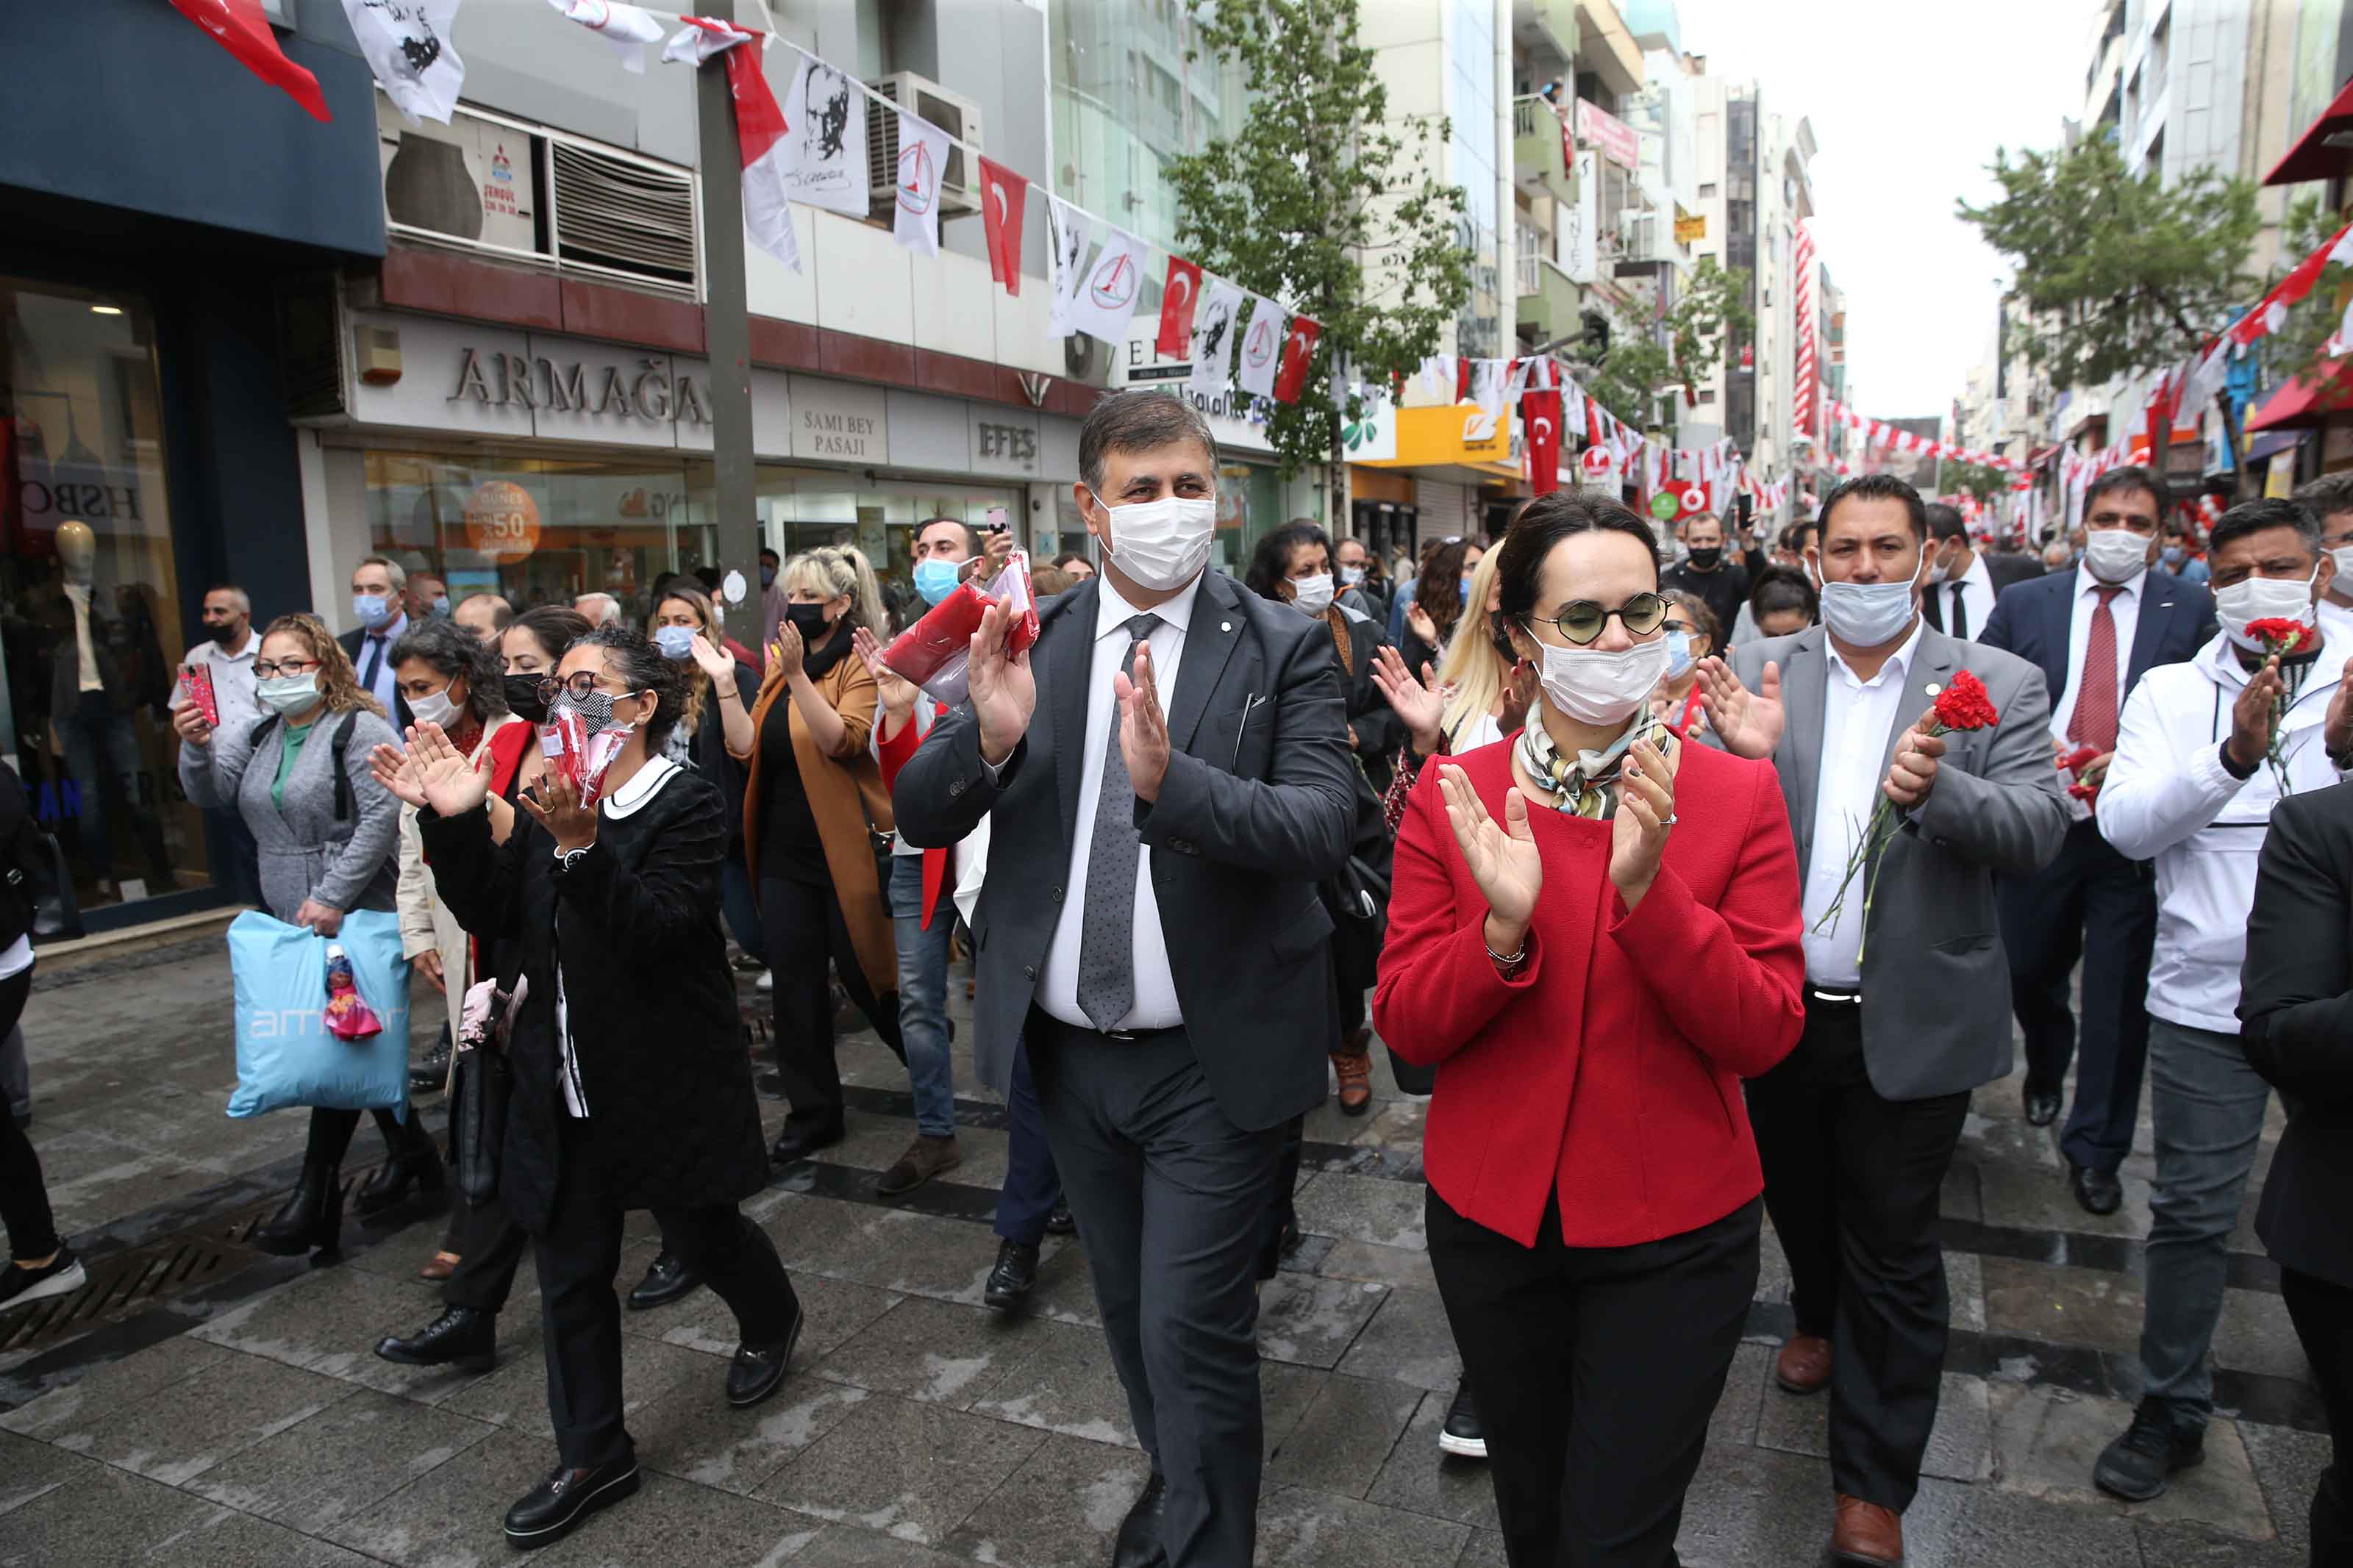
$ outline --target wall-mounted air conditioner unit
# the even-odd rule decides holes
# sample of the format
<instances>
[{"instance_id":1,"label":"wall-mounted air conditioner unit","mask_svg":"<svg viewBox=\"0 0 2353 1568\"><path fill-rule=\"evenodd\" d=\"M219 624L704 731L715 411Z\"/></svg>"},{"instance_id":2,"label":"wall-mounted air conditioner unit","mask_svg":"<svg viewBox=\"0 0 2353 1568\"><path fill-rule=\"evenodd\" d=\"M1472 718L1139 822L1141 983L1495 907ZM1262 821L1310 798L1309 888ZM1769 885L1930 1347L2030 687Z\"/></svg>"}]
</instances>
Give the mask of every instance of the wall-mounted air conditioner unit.
<instances>
[{"instance_id":1,"label":"wall-mounted air conditioner unit","mask_svg":"<svg viewBox=\"0 0 2353 1568\"><path fill-rule=\"evenodd\" d=\"M979 106L974 100L951 91L916 73L901 70L868 82L876 93L976 151L985 151ZM889 215L896 203L895 184L900 148L898 113L871 99L867 100L871 212L879 216ZM941 212L943 216L977 211L975 186L978 171L968 166L965 147L952 144L941 180Z\"/></svg>"}]
</instances>

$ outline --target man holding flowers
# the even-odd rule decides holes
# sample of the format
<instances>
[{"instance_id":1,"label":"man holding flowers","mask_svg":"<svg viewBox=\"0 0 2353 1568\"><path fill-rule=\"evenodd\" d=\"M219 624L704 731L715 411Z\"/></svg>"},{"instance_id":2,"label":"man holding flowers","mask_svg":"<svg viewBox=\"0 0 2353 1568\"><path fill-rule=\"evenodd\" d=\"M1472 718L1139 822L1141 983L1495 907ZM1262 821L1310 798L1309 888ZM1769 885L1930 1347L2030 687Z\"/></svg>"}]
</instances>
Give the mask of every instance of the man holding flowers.
<instances>
[{"instance_id":1,"label":"man holding flowers","mask_svg":"<svg viewBox=\"0 0 2353 1568\"><path fill-rule=\"evenodd\" d=\"M2011 1061L2008 974L1996 917L1995 877L2032 875L2058 851L2068 818L2051 761L2049 700L2042 672L2015 656L1954 639L1921 619L1927 519L1919 495L1892 475L1869 475L1840 484L1824 500L1810 560L1822 582L1822 625L1704 662L1701 680L1710 721L1730 752L1775 761L1797 843L1805 921L1804 1030L1794 1052L1746 1089L1764 1172L1766 1205L1790 1264L1797 1331L1779 1356L1776 1381L1790 1394L1831 1388L1832 1558L1852 1564L1900 1563L1903 1524L1936 1415L1950 1310L1936 1228L1941 1187L1976 1086L2007 1076Z\"/></svg>"}]
</instances>

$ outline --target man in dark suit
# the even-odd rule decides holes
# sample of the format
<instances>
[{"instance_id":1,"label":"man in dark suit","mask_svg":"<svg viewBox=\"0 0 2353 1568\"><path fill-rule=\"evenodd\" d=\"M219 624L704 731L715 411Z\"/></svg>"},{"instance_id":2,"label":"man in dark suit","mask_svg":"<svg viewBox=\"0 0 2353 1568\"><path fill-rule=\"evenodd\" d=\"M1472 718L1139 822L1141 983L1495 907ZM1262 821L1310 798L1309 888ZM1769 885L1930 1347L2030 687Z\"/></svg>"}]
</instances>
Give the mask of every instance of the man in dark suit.
<instances>
[{"instance_id":1,"label":"man in dark suit","mask_svg":"<svg viewBox=\"0 0 2353 1568\"><path fill-rule=\"evenodd\" d=\"M1003 610L991 607L973 642L969 705L936 723L893 786L898 830L920 848L955 844L993 812L989 874L976 911L976 1067L1000 1093L1009 1089L1017 1044L1025 1044L1050 1146L1075 1215L1113 1355L1154 1474L1119 1531L1118 1568L1250 1563L1263 1441L1254 1331L1254 1264L1288 1121L1324 1099L1326 1049L1338 1026L1323 951L1332 930L1314 887L1345 865L1354 826L1354 779L1330 627L1204 570L1215 521L1217 455L1208 425L1186 400L1139 390L1101 401L1080 433L1078 504L1102 551L1102 573L1047 604L1034 647L1008 655Z\"/></svg>"},{"instance_id":2,"label":"man in dark suit","mask_svg":"<svg viewBox=\"0 0 2353 1568\"><path fill-rule=\"evenodd\" d=\"M2322 1394L2334 1442L2333 1464L2320 1475L2310 1510L2311 1559L2315 1563L2353 1562L2353 1474L2348 1473L2348 1444L2353 1444L2353 1228L2346 1224L2346 1195L2353 1191L2353 787L2339 785L2284 799L2274 809L2259 860L2238 1009L2246 1057L2258 1074L2280 1091L2288 1121L2264 1184L2256 1231L2281 1271L2281 1294Z\"/></svg>"},{"instance_id":3,"label":"man in dark suit","mask_svg":"<svg viewBox=\"0 0 2353 1568\"><path fill-rule=\"evenodd\" d=\"M361 687L375 696L403 738L414 720L406 699L399 694L390 650L411 624L406 610L406 574L401 564L384 556L364 557L350 578L354 616L361 624L337 639L353 660Z\"/></svg>"},{"instance_id":4,"label":"man in dark suit","mask_svg":"<svg viewBox=\"0 0 2353 1568\"><path fill-rule=\"evenodd\" d=\"M2092 1215L2113 1214L2123 1199L2116 1170L2131 1149L2147 1045L2147 989L2158 915L2151 868L2125 858L2098 833L2089 804L2071 799L2073 821L2061 854L2035 878L2003 882L2000 912L2015 1012L2026 1047L2025 1111L2031 1125L2047 1126L2058 1116L2071 1056L2076 1065L2076 1095L2061 1141L2076 1200ZM2100 476L2086 491L2086 558L2077 568L2029 580L2003 594L1980 639L2040 666L2049 688L2053 750L2062 758L2087 745L2098 754L2079 772L2083 784L2096 789L2114 751L2123 702L2151 667L2190 659L2216 631L2213 604L2206 589L2155 569L2162 504L2154 477L2145 468L2123 466ZM2084 969L2080 1052L2070 1006L2070 978L2080 955Z\"/></svg>"},{"instance_id":5,"label":"man in dark suit","mask_svg":"<svg viewBox=\"0 0 2353 1568\"><path fill-rule=\"evenodd\" d=\"M2041 575L2041 566L2029 557L1976 550L1957 509L1939 501L1926 506L1932 554L1928 582L1923 592L1922 611L1928 625L1961 641L1981 640L2003 589Z\"/></svg>"}]
</instances>

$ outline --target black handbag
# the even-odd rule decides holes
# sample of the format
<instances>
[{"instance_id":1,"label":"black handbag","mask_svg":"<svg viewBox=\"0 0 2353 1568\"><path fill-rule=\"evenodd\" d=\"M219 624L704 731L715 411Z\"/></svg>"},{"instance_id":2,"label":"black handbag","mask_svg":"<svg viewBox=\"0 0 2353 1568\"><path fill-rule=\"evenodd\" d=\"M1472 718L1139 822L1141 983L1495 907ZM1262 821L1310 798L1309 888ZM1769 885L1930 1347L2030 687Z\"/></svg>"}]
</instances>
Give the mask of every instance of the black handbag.
<instances>
[{"instance_id":1,"label":"black handbag","mask_svg":"<svg viewBox=\"0 0 2353 1568\"><path fill-rule=\"evenodd\" d=\"M452 1071L450 1121L452 1153L459 1192L466 1204L478 1207L494 1199L499 1190L502 1142L512 1094L513 1076L508 1050L521 994L496 992L491 1009L496 1014L480 1037L468 1030L460 1039Z\"/></svg>"},{"instance_id":2,"label":"black handbag","mask_svg":"<svg viewBox=\"0 0 2353 1568\"><path fill-rule=\"evenodd\" d=\"M28 933L38 943L77 940L85 934L69 868L59 841L28 816L22 821L9 846L5 881L27 906Z\"/></svg>"}]
</instances>

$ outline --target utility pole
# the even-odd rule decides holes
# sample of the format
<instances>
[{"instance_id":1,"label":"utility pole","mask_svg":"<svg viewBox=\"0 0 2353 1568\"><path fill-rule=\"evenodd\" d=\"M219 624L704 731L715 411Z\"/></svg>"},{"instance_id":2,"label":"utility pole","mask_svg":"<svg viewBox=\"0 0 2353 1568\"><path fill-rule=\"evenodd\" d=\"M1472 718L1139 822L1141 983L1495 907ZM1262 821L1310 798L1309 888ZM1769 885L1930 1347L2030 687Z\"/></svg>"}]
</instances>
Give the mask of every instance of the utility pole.
<instances>
[{"instance_id":1,"label":"utility pole","mask_svg":"<svg viewBox=\"0 0 2353 1568\"><path fill-rule=\"evenodd\" d=\"M755 615L746 620L741 606L759 604L757 501L753 438L747 293L742 198L742 163L723 57L715 56L698 70L699 184L702 223L704 289L715 474L716 535L725 607L736 615L732 631L739 641L753 643L763 634ZM698 14L723 23L735 20L735 0L702 0ZM761 48L765 35L756 34L742 48Z\"/></svg>"}]
</instances>

